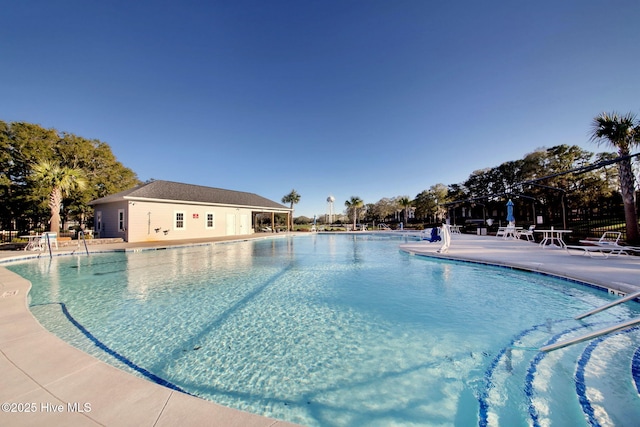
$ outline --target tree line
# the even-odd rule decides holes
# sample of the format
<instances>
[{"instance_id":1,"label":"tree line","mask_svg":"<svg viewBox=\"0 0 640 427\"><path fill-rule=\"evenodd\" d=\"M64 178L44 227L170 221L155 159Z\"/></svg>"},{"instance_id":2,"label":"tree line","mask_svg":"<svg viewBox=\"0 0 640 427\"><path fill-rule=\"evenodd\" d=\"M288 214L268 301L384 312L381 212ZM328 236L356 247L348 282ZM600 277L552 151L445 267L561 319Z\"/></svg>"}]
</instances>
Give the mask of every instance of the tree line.
<instances>
[{"instance_id":1,"label":"tree line","mask_svg":"<svg viewBox=\"0 0 640 427\"><path fill-rule=\"evenodd\" d=\"M122 191L141 183L135 172L121 164L115 157L107 143L94 139L87 139L70 133L44 128L40 125L22 122L0 122L0 230L10 230L25 231L33 229L49 229L59 232L59 222L76 221L81 225L91 220L93 211L87 203L92 200Z\"/></svg>"},{"instance_id":2,"label":"tree line","mask_svg":"<svg viewBox=\"0 0 640 427\"><path fill-rule=\"evenodd\" d=\"M374 203L363 203L358 196L345 201L345 214L353 221L354 205L359 209L356 219L368 222L389 222L402 221L406 224L412 219L419 222L438 223L450 214L450 207L480 205L493 201L502 205L506 195L525 195L540 202L540 206L547 206L547 215L554 215L551 211L560 198L567 200L571 207L591 206L618 195L618 175L614 166L604 166L600 169L585 173L554 177L556 174L617 158L615 153L593 153L576 146L560 145L549 148L541 148L526 155L523 159L506 162L498 166L474 171L464 182L455 184L436 183L412 198L406 195L383 198ZM546 176L551 176L540 183L528 183L529 181Z\"/></svg>"},{"instance_id":3,"label":"tree line","mask_svg":"<svg viewBox=\"0 0 640 427\"><path fill-rule=\"evenodd\" d=\"M610 205L623 203L624 209L627 241L639 243L635 196L636 192L631 150L640 144L640 125L634 114L603 113L592 120L591 140L598 145L604 144L617 151L594 153L576 146L560 145L534 151L519 160L505 162L500 166L474 171L464 183L446 185L441 183L435 184L412 198L406 195L382 199L375 203L366 204L359 196L353 196L345 202L346 213L355 226L358 221L381 222L401 216L406 224L411 216L424 221L437 223L450 213L450 207L457 205L495 205L508 194L536 201L548 217L554 217L559 206L573 211L603 209ZM90 140L70 133L44 128L36 124L0 121L0 230L59 229L59 222L74 221L83 224L91 221L92 210L87 202L128 189L141 183L135 172L121 164L114 156L109 145L96 139ZM281 200L293 207L302 197L293 190ZM592 164L604 164L598 168L580 169Z\"/></svg>"},{"instance_id":4,"label":"tree line","mask_svg":"<svg viewBox=\"0 0 640 427\"><path fill-rule=\"evenodd\" d=\"M587 218L592 212L601 212L621 204L624 210L626 238L629 243L640 243L635 195L636 191L631 150L637 147L640 142L640 125L635 114L602 113L594 118L591 124L590 140L596 144L613 148L615 152L592 152L575 145L559 145L535 150L519 160L505 162L498 166L475 171L462 183L446 185L440 182L417 194L413 199L406 195L382 199L375 203L366 204L356 196L345 202L345 213L354 224L358 221L372 222L403 221L406 225L412 215L414 220L434 224L455 213L456 208L464 207L467 213L480 209L491 217L504 205L507 197L517 197L535 204L545 218L554 218L566 214L565 209ZM532 214L527 212L528 220L533 221Z\"/></svg>"}]
</instances>

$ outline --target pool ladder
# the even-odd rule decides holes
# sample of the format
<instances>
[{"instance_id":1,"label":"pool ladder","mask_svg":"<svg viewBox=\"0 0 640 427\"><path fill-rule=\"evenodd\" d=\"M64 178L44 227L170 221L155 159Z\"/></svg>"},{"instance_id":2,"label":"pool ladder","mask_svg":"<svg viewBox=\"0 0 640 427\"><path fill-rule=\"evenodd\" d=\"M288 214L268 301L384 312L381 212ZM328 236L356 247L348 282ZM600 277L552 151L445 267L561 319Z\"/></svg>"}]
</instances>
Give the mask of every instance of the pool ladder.
<instances>
[{"instance_id":1,"label":"pool ladder","mask_svg":"<svg viewBox=\"0 0 640 427\"><path fill-rule=\"evenodd\" d=\"M551 351L600 336L631 327L640 324L640 317L626 321L607 327L576 337L563 341L541 347L540 351L546 352ZM574 317L574 319L579 320L605 310L614 306L620 304L638 297L640 297L640 291L638 291L612 302Z\"/></svg>"},{"instance_id":2,"label":"pool ladder","mask_svg":"<svg viewBox=\"0 0 640 427\"><path fill-rule=\"evenodd\" d=\"M89 253L85 237L85 235L84 231L80 230L78 232L78 248L80 248L80 239L82 239L87 256L89 256Z\"/></svg>"}]
</instances>

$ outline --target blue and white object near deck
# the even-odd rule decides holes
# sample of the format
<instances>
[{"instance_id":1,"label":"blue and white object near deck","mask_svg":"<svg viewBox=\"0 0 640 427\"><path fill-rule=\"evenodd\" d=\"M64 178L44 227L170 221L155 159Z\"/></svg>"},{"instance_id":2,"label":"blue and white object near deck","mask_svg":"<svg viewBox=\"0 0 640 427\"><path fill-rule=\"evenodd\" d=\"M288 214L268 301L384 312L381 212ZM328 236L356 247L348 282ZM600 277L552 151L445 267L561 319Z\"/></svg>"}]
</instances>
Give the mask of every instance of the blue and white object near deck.
<instances>
[{"instance_id":1,"label":"blue and white object near deck","mask_svg":"<svg viewBox=\"0 0 640 427\"><path fill-rule=\"evenodd\" d=\"M509 223L515 223L515 218L513 212L514 203L513 203L511 199L509 199L509 200L507 203L507 218L506 218Z\"/></svg>"}]
</instances>

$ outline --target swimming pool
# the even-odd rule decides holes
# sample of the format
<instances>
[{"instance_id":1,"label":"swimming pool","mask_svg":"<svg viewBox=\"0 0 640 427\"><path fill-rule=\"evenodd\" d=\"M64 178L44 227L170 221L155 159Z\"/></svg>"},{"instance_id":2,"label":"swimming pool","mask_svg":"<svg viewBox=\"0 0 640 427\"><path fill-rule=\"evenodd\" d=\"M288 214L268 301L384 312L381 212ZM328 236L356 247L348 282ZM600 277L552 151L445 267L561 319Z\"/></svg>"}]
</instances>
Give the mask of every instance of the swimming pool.
<instances>
[{"instance_id":1,"label":"swimming pool","mask_svg":"<svg viewBox=\"0 0 640 427\"><path fill-rule=\"evenodd\" d=\"M577 284L505 269L411 257L398 251L399 240L371 235L317 235L305 237L255 241L167 250L57 258L6 266L32 281L30 309L44 326L81 349L126 370L204 398L245 410L306 425L630 425L640 417L638 390L640 333L635 329L546 354L535 351L541 345L590 330L585 324L605 325L639 315L637 303L628 303L578 323L571 316L608 302L612 297Z\"/></svg>"}]
</instances>

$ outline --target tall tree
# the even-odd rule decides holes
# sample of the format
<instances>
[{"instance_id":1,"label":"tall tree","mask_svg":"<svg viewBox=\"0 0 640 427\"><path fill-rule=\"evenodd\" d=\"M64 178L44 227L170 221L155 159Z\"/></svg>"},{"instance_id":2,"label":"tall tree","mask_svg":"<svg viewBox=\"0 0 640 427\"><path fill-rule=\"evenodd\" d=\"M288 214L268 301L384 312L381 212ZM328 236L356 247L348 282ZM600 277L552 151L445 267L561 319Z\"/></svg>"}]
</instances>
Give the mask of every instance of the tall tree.
<instances>
[{"instance_id":1,"label":"tall tree","mask_svg":"<svg viewBox=\"0 0 640 427\"><path fill-rule=\"evenodd\" d=\"M55 130L48 130L36 125L22 122L6 123L2 122L0 140L2 155L0 155L0 168L4 177L9 180L3 179L3 190L0 195L0 203L3 213L0 228L15 229L25 229L40 225L44 212L34 200L33 188L28 180L32 170L32 165L41 160L52 160L55 146L58 139Z\"/></svg>"},{"instance_id":2,"label":"tall tree","mask_svg":"<svg viewBox=\"0 0 640 427\"><path fill-rule=\"evenodd\" d=\"M403 208L404 216L404 224L408 224L409 215L408 214L409 209L412 205L412 200L407 196L403 196L398 199L398 204Z\"/></svg>"},{"instance_id":3,"label":"tall tree","mask_svg":"<svg viewBox=\"0 0 640 427\"><path fill-rule=\"evenodd\" d=\"M12 183L10 169L5 166L9 165L12 160L11 145L9 138L9 126L4 122L0 120L0 229L9 228L11 229L10 223L12 219L12 206L8 201L12 195Z\"/></svg>"},{"instance_id":4,"label":"tall tree","mask_svg":"<svg viewBox=\"0 0 640 427\"><path fill-rule=\"evenodd\" d=\"M621 115L615 113L602 113L593 119L592 125L591 140L599 144L606 143L610 146L617 149L619 157L624 157L618 164L620 187L624 205L627 239L629 244L640 244L640 236L638 226L638 220L635 205L635 182L630 155L633 147L638 145L638 139L640 135L640 126L637 122L635 114L629 113Z\"/></svg>"},{"instance_id":5,"label":"tall tree","mask_svg":"<svg viewBox=\"0 0 640 427\"><path fill-rule=\"evenodd\" d=\"M301 196L297 193L295 189L292 189L292 190L289 194L285 195L282 199L282 203L289 203L292 210L290 216L290 220L288 226L289 226L290 230L293 230L293 205L299 203Z\"/></svg>"},{"instance_id":6,"label":"tall tree","mask_svg":"<svg viewBox=\"0 0 640 427\"><path fill-rule=\"evenodd\" d=\"M33 166L32 179L42 186L50 191L48 203L51 212L50 227L50 231L55 232L60 232L60 213L62 206L63 197L76 189L81 190L86 186L86 182L84 178L81 170L66 167L62 167L50 161L42 161Z\"/></svg>"},{"instance_id":7,"label":"tall tree","mask_svg":"<svg viewBox=\"0 0 640 427\"><path fill-rule=\"evenodd\" d=\"M350 212L352 213L353 217L353 230L356 231L356 224L358 216L358 209L364 206L364 202L360 198L356 196L352 196L349 200L345 201L345 205Z\"/></svg>"},{"instance_id":8,"label":"tall tree","mask_svg":"<svg viewBox=\"0 0 640 427\"><path fill-rule=\"evenodd\" d=\"M393 200L389 198L382 198L371 207L368 211L371 215L371 216L379 221L385 221L386 219L394 214L396 210L396 206Z\"/></svg>"},{"instance_id":9,"label":"tall tree","mask_svg":"<svg viewBox=\"0 0 640 427\"><path fill-rule=\"evenodd\" d=\"M417 195L413 202L416 208L416 215L422 218L430 217L432 221L437 222L442 214L443 214L441 205L447 202L447 197L448 191L447 186L441 183L433 185L427 190L423 191Z\"/></svg>"},{"instance_id":10,"label":"tall tree","mask_svg":"<svg viewBox=\"0 0 640 427\"><path fill-rule=\"evenodd\" d=\"M62 167L81 169L88 184L81 190L76 189L64 197L63 212L64 218L74 217L82 221L83 214L90 214L93 209L86 204L91 200L128 189L140 183L135 173L118 162L107 144L96 140L90 140L53 129L47 129L35 124L19 122L7 123L0 120L0 229L24 230L39 226L48 215L48 209L40 202L49 195L31 179L33 165L45 160Z\"/></svg>"}]
</instances>

